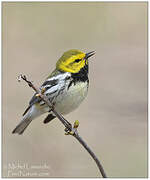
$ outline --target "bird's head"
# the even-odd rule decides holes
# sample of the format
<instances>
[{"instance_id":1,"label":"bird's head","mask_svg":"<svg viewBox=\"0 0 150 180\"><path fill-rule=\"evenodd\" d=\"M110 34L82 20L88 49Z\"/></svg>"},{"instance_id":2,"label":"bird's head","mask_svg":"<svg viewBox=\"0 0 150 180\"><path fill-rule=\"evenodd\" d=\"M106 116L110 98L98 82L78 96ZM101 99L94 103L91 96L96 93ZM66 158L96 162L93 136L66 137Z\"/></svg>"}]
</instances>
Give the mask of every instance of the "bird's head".
<instances>
[{"instance_id":1,"label":"bird's head","mask_svg":"<svg viewBox=\"0 0 150 180\"><path fill-rule=\"evenodd\" d=\"M56 64L56 69L64 72L77 73L83 68L87 65L88 65L88 58L95 54L95 52L93 51L89 53L84 53L78 50L73 50L75 49L71 50L70 50L64 53L61 57Z\"/></svg>"}]
</instances>

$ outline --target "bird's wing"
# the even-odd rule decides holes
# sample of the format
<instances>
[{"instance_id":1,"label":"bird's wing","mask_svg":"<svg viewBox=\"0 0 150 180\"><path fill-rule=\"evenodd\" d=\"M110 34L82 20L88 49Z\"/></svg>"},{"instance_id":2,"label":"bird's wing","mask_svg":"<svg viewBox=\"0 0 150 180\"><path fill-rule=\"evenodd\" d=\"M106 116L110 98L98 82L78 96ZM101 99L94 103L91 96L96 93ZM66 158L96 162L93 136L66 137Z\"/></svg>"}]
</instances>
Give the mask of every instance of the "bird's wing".
<instances>
[{"instance_id":1,"label":"bird's wing","mask_svg":"<svg viewBox=\"0 0 150 180\"><path fill-rule=\"evenodd\" d=\"M44 93L51 101L61 93L59 92L62 92L66 86L66 81L67 83L66 79L67 80L71 77L70 73L56 73L54 76L50 77L49 76L41 86L40 89L41 89L45 88L45 92ZM24 116L27 113L31 106L35 104L36 103L40 103L41 105L45 104L41 99L41 98L36 96L37 93L35 93L33 97L31 99L29 103L29 106L28 107L23 114Z\"/></svg>"}]
</instances>

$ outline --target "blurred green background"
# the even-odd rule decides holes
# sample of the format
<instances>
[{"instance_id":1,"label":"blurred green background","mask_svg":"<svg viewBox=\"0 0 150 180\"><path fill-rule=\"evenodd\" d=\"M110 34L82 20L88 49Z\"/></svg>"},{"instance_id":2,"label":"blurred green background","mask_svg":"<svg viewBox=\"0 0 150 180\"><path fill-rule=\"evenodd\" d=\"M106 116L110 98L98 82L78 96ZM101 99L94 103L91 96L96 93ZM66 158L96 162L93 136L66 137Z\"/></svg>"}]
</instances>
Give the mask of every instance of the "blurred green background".
<instances>
[{"instance_id":1,"label":"blurred green background","mask_svg":"<svg viewBox=\"0 0 150 180\"><path fill-rule=\"evenodd\" d=\"M100 175L96 165L89 155L73 137L64 135L64 128L57 119L46 125L42 123L45 115L41 116L32 123L22 136L12 135L11 132L21 119L22 114L27 106L30 99L34 92L24 82L18 83L16 78L20 73L25 74L39 87L46 77L55 67L56 62L63 52L73 48L87 52L95 50L97 54L90 60L90 84L88 96L78 109L65 117L72 123L76 120L80 120L80 125L79 130L80 134L94 151L101 161L104 167L108 177L147 177L147 2L141 2L108 3L98 2L39 2L35 3L25 2L2 2L2 14L3 64L3 170L2 168L3 177L93 177L99 177Z\"/></svg>"}]
</instances>

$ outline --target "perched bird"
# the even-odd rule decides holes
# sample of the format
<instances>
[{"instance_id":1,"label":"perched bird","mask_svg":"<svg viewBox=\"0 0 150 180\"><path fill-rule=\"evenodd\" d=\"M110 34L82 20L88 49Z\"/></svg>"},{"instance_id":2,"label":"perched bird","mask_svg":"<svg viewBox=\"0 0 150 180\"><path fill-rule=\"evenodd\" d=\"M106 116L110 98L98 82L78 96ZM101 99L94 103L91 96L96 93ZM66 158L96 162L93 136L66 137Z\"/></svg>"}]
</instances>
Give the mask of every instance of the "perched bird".
<instances>
[{"instance_id":1,"label":"perched bird","mask_svg":"<svg viewBox=\"0 0 150 180\"><path fill-rule=\"evenodd\" d=\"M94 55L95 53L94 51L87 53L86 54L78 50L72 50L66 51L56 63L56 68L47 78L40 88L41 90L44 89L44 93L49 99L52 104L54 104L55 109L60 113L64 115L67 114L76 109L85 98L87 94L88 90L89 83L88 74L88 58ZM54 115L50 110L49 107L38 97L36 93L35 93L33 97L31 99L28 107L25 111L23 115L23 117L21 121L16 127L13 131L12 133L15 133L22 134L31 122L32 120L41 115L44 113L49 113L46 118L45 117L44 123L48 123L49 122L56 117Z\"/></svg>"}]
</instances>

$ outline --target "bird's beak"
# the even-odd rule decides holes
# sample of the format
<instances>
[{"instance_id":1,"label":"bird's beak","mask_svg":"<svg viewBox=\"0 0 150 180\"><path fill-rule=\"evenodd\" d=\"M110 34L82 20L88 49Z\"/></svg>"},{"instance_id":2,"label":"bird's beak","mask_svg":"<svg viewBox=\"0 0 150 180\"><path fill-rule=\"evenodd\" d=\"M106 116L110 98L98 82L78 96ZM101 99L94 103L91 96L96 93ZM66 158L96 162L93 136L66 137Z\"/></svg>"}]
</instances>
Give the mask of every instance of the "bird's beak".
<instances>
[{"instance_id":1,"label":"bird's beak","mask_svg":"<svg viewBox=\"0 0 150 180\"><path fill-rule=\"evenodd\" d=\"M95 51L90 51L92 52L87 53L86 52L85 59L87 59L95 54Z\"/></svg>"}]
</instances>

